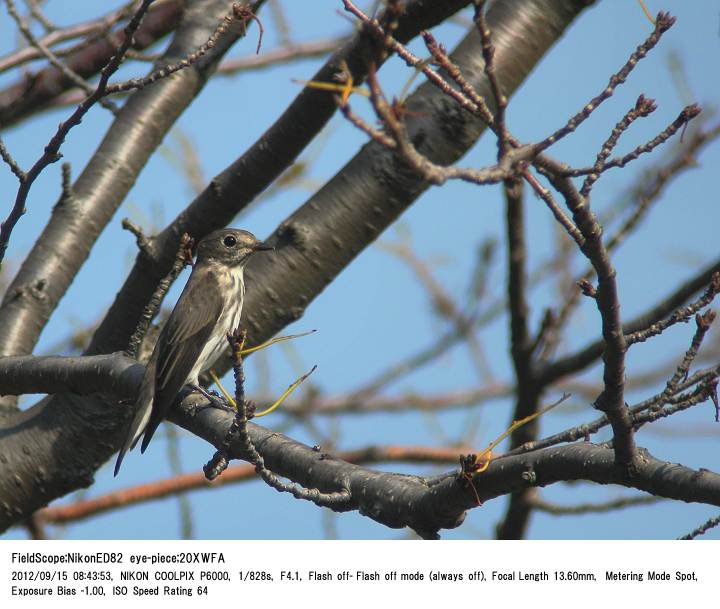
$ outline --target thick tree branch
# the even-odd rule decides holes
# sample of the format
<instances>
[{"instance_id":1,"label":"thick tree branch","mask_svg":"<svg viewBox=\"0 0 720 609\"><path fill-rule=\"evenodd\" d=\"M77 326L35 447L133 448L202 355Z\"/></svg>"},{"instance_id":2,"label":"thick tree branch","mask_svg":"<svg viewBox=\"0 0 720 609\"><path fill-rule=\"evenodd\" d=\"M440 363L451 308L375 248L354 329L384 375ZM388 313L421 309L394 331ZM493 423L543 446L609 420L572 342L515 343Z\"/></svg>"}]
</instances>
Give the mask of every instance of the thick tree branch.
<instances>
[{"instance_id":1,"label":"thick tree branch","mask_svg":"<svg viewBox=\"0 0 720 609\"><path fill-rule=\"evenodd\" d=\"M207 479L203 472L188 473L127 488L91 498L46 508L37 513L40 523L59 524L73 522L128 506L157 500L196 490L207 490L226 485L257 480L257 475L253 466L249 464L232 465L211 483ZM338 453L334 456L351 463L359 464L400 462L420 464L455 463L457 460L458 448L442 448L419 446L370 446L365 448Z\"/></svg>"},{"instance_id":2,"label":"thick tree branch","mask_svg":"<svg viewBox=\"0 0 720 609\"><path fill-rule=\"evenodd\" d=\"M425 537L433 537L441 528L454 528L462 523L466 510L477 507L477 500L471 490L458 483L458 473L453 472L431 479L421 477L375 472L345 462L296 442L278 433L250 424L249 432L255 446L261 447L266 464L274 472L310 488L331 491L341 487L349 489L351 497L348 506L391 528L409 526ZM615 462L614 450L582 442L492 461L487 471L474 476L475 487L481 501L536 486L545 486L559 481L587 480L601 484L617 484L644 491L661 497L720 505L720 475L704 470L697 470L661 461L641 449L636 472L629 479L626 469ZM231 423L232 415L208 408L196 416L189 399L171 415L173 421L219 447L225 439L225 431Z\"/></svg>"},{"instance_id":3,"label":"thick tree branch","mask_svg":"<svg viewBox=\"0 0 720 609\"><path fill-rule=\"evenodd\" d=\"M135 398L137 385L143 374L144 366L121 352L111 354L94 356L27 356L7 357L0 359L0 395L12 395L72 392L82 396L101 392L115 395L122 398Z\"/></svg>"},{"instance_id":4,"label":"thick tree branch","mask_svg":"<svg viewBox=\"0 0 720 609\"><path fill-rule=\"evenodd\" d=\"M387 526L396 527L410 526L424 536L432 537L442 528L451 528L461 524L466 510L477 506L475 495L458 481L458 473L452 472L432 479L374 471L348 463L334 456L294 441L274 431L250 424L247 429L254 445L261 451L266 464L271 471L306 487L332 493L339 488L348 488L350 499L341 509L356 509ZM720 505L720 476L706 470L697 471L678 465L662 462L641 451L637 470L630 478L625 468L616 464L612 450L585 442L501 457L492 462L488 470L474 477L478 496L484 501L509 493L568 480L587 480L603 484L620 484L662 497ZM119 354L81 358L48 358L36 361L35 373L43 376L61 363L78 378L90 372L105 381L104 387L132 395L138 388L142 378L142 366ZM227 431L233 420L233 414L207 407L207 401L194 393L186 396L172 413L171 420L220 448L224 446L233 457L242 458L245 450L239 441L227 444ZM19 506L7 504L7 497L0 495L0 527L4 528L16 521L15 509ZM0 444L12 429L0 429ZM59 389L75 386L75 381L66 378L67 385L58 386ZM46 475L53 474L57 464L51 464ZM57 382L62 382L62 375L54 372ZM41 496L42 490L36 487L33 492ZM105 408L113 407L112 402L105 402ZM82 450L82 442L78 442L76 450Z\"/></svg>"}]
</instances>

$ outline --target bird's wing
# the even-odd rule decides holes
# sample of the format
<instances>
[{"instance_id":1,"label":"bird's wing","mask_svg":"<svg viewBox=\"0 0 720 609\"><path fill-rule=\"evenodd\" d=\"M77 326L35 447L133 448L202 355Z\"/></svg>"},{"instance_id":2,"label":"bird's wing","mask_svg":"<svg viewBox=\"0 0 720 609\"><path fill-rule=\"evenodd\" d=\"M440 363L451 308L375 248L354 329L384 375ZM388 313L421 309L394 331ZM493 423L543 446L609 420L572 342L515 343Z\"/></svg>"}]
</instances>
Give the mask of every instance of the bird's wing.
<instances>
[{"instance_id":1,"label":"bird's wing","mask_svg":"<svg viewBox=\"0 0 720 609\"><path fill-rule=\"evenodd\" d=\"M158 350L155 377L155 392L151 416L146 428L141 447L143 453L161 421L165 419L171 406L210 337L223 309L223 295L215 275L208 268L194 270L166 324L161 333L156 346Z\"/></svg>"}]
</instances>

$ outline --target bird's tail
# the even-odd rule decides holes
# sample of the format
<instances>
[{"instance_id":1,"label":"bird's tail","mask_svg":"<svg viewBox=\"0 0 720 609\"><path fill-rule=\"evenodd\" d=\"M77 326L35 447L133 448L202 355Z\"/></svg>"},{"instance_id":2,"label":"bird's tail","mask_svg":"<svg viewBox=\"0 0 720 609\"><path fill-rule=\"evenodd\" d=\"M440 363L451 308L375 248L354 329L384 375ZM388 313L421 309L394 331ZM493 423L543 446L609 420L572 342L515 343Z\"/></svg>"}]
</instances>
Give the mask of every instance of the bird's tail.
<instances>
[{"instance_id":1,"label":"bird's tail","mask_svg":"<svg viewBox=\"0 0 720 609\"><path fill-rule=\"evenodd\" d=\"M143 382L136 404L135 415L128 429L127 435L123 445L119 452L115 466L114 475L117 476L121 465L125 455L128 451L133 449L146 428L152 412L154 388L152 383Z\"/></svg>"}]
</instances>

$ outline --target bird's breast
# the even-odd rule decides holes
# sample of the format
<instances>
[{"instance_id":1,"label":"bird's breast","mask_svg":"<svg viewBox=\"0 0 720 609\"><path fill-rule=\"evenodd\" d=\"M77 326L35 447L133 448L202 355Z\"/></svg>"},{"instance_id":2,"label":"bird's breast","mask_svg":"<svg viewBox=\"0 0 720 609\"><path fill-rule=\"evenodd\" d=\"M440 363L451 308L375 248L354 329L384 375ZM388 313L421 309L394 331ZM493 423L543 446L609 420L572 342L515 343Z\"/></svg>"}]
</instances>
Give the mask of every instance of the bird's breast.
<instances>
[{"instance_id":1,"label":"bird's breast","mask_svg":"<svg viewBox=\"0 0 720 609\"><path fill-rule=\"evenodd\" d=\"M220 282L220 289L224 292L223 296L224 306L217 324L220 331L223 335L238 328L240 321L245 289L242 268L226 270Z\"/></svg>"}]
</instances>

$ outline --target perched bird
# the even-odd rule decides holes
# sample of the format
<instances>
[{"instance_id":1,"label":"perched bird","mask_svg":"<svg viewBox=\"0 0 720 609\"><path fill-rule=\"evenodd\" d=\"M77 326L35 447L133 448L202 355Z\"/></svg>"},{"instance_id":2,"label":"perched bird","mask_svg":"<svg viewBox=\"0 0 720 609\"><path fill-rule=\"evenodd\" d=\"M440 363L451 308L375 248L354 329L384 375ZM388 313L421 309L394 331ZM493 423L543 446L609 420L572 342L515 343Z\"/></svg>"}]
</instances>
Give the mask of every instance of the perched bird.
<instances>
[{"instance_id":1,"label":"perched bird","mask_svg":"<svg viewBox=\"0 0 720 609\"><path fill-rule=\"evenodd\" d=\"M212 232L198 243L197 260L186 285L160 335L147 365L136 403L136 413L129 427L126 439L118 455L115 470L116 476L127 451L133 448L143 433L141 452L145 451L158 426L166 417L179 391L187 384L199 389L198 376L219 357L227 346L226 335L237 328L240 320L245 290L243 275L245 265L254 252L273 249L255 238L251 233L243 230L228 228Z\"/></svg>"}]
</instances>

